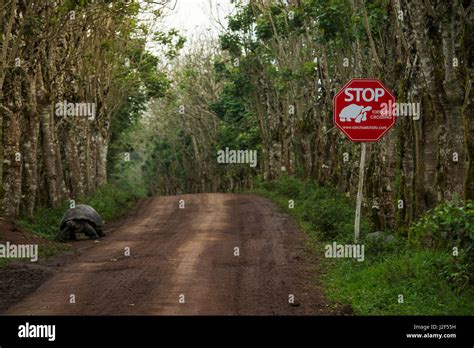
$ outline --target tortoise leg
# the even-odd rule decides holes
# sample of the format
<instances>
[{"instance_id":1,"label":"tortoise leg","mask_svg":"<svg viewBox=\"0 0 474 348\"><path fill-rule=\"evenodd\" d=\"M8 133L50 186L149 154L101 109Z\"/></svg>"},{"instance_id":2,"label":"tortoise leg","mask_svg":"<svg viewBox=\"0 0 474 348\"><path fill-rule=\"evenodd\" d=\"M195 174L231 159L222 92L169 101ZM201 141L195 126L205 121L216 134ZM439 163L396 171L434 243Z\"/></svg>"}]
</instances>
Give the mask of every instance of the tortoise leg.
<instances>
[{"instance_id":1,"label":"tortoise leg","mask_svg":"<svg viewBox=\"0 0 474 348\"><path fill-rule=\"evenodd\" d=\"M91 225L86 222L84 222L83 225L83 233L91 239L98 239L99 237L96 231Z\"/></svg>"},{"instance_id":2,"label":"tortoise leg","mask_svg":"<svg viewBox=\"0 0 474 348\"><path fill-rule=\"evenodd\" d=\"M98 236L103 237L105 236L105 232L104 232L102 227L96 227L95 230L98 235Z\"/></svg>"},{"instance_id":3,"label":"tortoise leg","mask_svg":"<svg viewBox=\"0 0 474 348\"><path fill-rule=\"evenodd\" d=\"M76 234L74 229L70 229L70 233L69 236L70 240L76 241L77 239Z\"/></svg>"},{"instance_id":4,"label":"tortoise leg","mask_svg":"<svg viewBox=\"0 0 474 348\"><path fill-rule=\"evenodd\" d=\"M76 240L76 237L74 229L73 229L68 226L67 226L61 230L58 235L58 240L61 242L65 242L69 240Z\"/></svg>"}]
</instances>

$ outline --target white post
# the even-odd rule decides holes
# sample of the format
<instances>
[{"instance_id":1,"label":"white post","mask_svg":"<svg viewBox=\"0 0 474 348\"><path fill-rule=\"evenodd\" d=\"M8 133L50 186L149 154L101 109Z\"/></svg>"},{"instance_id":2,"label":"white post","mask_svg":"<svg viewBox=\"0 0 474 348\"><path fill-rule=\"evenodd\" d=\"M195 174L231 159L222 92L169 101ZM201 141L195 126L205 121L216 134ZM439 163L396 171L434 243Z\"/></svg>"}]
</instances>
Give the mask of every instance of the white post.
<instances>
[{"instance_id":1,"label":"white post","mask_svg":"<svg viewBox=\"0 0 474 348\"><path fill-rule=\"evenodd\" d=\"M354 230L355 234L355 243L358 243L360 234L360 227L361 209L363 193L364 176L364 172L366 152L366 145L363 141L361 144L361 154L359 170L359 179L357 195L356 202L355 228Z\"/></svg>"}]
</instances>

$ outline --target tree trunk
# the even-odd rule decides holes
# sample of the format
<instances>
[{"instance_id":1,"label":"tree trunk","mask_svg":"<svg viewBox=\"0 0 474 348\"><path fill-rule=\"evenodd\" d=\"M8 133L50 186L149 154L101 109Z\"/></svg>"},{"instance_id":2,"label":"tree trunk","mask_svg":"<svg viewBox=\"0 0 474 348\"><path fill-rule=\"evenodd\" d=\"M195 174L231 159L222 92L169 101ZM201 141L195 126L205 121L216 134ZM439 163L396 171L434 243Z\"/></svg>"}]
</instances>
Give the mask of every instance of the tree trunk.
<instances>
[{"instance_id":1,"label":"tree trunk","mask_svg":"<svg viewBox=\"0 0 474 348\"><path fill-rule=\"evenodd\" d=\"M36 196L38 188L38 164L37 160L38 150L39 126L39 116L37 107L36 82L36 77L34 72L30 72L28 79L27 90L26 116L25 118L28 122L26 132L23 143L24 165L24 182L25 192L23 200L24 212L27 216L32 216L33 214L36 202Z\"/></svg>"},{"instance_id":2,"label":"tree trunk","mask_svg":"<svg viewBox=\"0 0 474 348\"><path fill-rule=\"evenodd\" d=\"M10 217L14 217L18 216L21 194L21 172L22 168L20 148L20 139L21 135L20 122L20 113L11 111L4 107L3 108L3 130L4 158L3 169L4 173L3 178L3 187L4 193L2 205L4 215Z\"/></svg>"},{"instance_id":3,"label":"tree trunk","mask_svg":"<svg viewBox=\"0 0 474 348\"><path fill-rule=\"evenodd\" d=\"M464 138L466 149L466 158L467 162L465 176L465 180L464 184L465 190L464 198L467 199L474 200L474 93L472 85L474 78L474 12L471 5L470 18L467 19L467 26L465 36L464 35L465 41L463 45L465 53L465 63L467 72L464 86L466 91L465 98L462 109L462 112L464 120Z\"/></svg>"},{"instance_id":4,"label":"tree trunk","mask_svg":"<svg viewBox=\"0 0 474 348\"><path fill-rule=\"evenodd\" d=\"M56 159L53 121L53 107L51 103L41 106L40 116L42 137L42 142L44 165L46 173L46 182L48 193L48 200L51 207L57 206L59 193L57 187L57 176Z\"/></svg>"}]
</instances>

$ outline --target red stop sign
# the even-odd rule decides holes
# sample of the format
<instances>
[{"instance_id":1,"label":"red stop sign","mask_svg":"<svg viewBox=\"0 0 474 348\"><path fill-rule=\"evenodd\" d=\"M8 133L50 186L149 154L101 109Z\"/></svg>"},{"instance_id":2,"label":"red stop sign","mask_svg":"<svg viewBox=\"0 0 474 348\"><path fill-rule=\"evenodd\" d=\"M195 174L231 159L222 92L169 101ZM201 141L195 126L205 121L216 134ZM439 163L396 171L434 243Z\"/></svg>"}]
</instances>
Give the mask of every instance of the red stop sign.
<instances>
[{"instance_id":1,"label":"red stop sign","mask_svg":"<svg viewBox=\"0 0 474 348\"><path fill-rule=\"evenodd\" d=\"M395 116L392 111L395 104L395 98L391 93L379 80L373 79L368 79L356 78L349 81L334 97L334 123L351 141L358 142L376 142L395 124Z\"/></svg>"}]
</instances>

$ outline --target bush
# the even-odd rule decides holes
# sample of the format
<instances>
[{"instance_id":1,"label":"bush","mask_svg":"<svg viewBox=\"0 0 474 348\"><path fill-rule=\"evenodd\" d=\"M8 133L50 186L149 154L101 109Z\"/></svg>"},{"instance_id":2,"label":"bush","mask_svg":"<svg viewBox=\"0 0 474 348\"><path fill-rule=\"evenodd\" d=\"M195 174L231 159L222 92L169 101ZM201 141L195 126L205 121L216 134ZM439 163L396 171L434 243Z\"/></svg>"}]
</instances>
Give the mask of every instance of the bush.
<instances>
[{"instance_id":1,"label":"bush","mask_svg":"<svg viewBox=\"0 0 474 348\"><path fill-rule=\"evenodd\" d=\"M316 198L320 195L320 191L315 193L302 203L302 216L303 220L309 223L322 239L327 240L343 242L352 240L354 231L354 217L353 208L345 202L340 200L340 198L325 198L327 199Z\"/></svg>"},{"instance_id":2,"label":"bush","mask_svg":"<svg viewBox=\"0 0 474 348\"><path fill-rule=\"evenodd\" d=\"M259 183L265 189L276 193L280 195L286 196L292 199L300 198L300 197L305 191L308 187L306 182L302 181L290 176L284 176L278 180L271 181Z\"/></svg>"},{"instance_id":3,"label":"bush","mask_svg":"<svg viewBox=\"0 0 474 348\"><path fill-rule=\"evenodd\" d=\"M407 248L406 238L397 234L392 231L384 231L384 237L378 238L367 239L366 235L362 235L362 241L365 246L366 253L368 254L367 261L378 261L382 259ZM394 240L389 241L385 241L385 236L390 235L394 236Z\"/></svg>"},{"instance_id":4,"label":"bush","mask_svg":"<svg viewBox=\"0 0 474 348\"><path fill-rule=\"evenodd\" d=\"M457 257L451 256L449 257L448 262L442 263L441 261L438 265L438 268L446 279L457 293L461 293L469 289L474 282L474 269L473 265L471 261L469 261L469 257L465 251L461 249L461 251ZM471 257L472 260L472 254Z\"/></svg>"},{"instance_id":5,"label":"bush","mask_svg":"<svg viewBox=\"0 0 474 348\"><path fill-rule=\"evenodd\" d=\"M464 204L454 201L441 204L422 215L418 222L413 225L409 230L409 239L412 244L418 246L424 246L438 248L443 248L456 246L462 248L468 248L472 247L474 240L474 206L472 201L469 201Z\"/></svg>"},{"instance_id":6,"label":"bush","mask_svg":"<svg viewBox=\"0 0 474 348\"><path fill-rule=\"evenodd\" d=\"M455 289L459 292L463 291L474 282L474 206L472 201L468 201L464 203L454 201L441 204L435 208L425 213L409 230L409 240L412 246L430 248L443 251L450 256L450 262L439 265L441 271L452 284ZM454 251L453 247L458 249L458 255L453 255Z\"/></svg>"}]
</instances>

